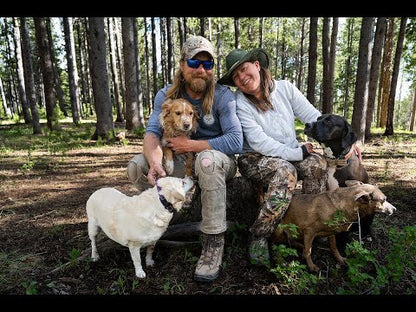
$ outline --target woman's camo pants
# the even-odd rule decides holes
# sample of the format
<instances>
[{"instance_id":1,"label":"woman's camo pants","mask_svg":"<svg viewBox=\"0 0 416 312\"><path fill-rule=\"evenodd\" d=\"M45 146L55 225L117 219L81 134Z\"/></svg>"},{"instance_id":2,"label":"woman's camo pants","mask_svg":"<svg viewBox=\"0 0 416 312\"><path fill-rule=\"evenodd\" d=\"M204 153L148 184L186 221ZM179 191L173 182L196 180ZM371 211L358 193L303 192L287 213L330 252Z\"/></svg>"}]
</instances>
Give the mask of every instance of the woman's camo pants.
<instances>
[{"instance_id":1,"label":"woman's camo pants","mask_svg":"<svg viewBox=\"0 0 416 312\"><path fill-rule=\"evenodd\" d=\"M250 179L256 185L261 187L263 196L258 216L249 231L254 235L269 238L282 218L288 207L298 180L303 180L302 185L302 193L319 193L326 190L327 172L327 162L323 157L317 154L312 154L302 161L290 162L279 158L266 156L253 152L240 155L238 159L238 165L241 175Z\"/></svg>"}]
</instances>

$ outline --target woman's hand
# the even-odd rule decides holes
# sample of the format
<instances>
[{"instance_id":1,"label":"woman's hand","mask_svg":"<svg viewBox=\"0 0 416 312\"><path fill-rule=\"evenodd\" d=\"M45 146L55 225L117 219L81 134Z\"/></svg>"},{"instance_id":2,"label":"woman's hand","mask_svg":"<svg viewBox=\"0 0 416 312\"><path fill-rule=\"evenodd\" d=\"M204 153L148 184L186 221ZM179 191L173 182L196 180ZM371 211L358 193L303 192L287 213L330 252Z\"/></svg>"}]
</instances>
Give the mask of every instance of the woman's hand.
<instances>
[{"instance_id":1,"label":"woman's hand","mask_svg":"<svg viewBox=\"0 0 416 312\"><path fill-rule=\"evenodd\" d=\"M308 142L307 142L305 143L304 144L304 145L306 149L306 150L309 154L311 153L315 153L314 149L313 151L313 147L312 143Z\"/></svg>"}]
</instances>

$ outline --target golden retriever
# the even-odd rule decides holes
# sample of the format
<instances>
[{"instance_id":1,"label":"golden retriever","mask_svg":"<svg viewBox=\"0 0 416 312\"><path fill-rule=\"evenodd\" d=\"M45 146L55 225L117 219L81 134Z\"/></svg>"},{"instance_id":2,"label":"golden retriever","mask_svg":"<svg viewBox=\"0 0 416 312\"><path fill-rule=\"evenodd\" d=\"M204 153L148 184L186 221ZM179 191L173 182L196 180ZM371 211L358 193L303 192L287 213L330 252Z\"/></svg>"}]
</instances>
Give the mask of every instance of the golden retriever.
<instances>
[{"instance_id":1,"label":"golden retriever","mask_svg":"<svg viewBox=\"0 0 416 312\"><path fill-rule=\"evenodd\" d=\"M146 246L146 266L152 266L154 263L152 256L155 244L165 232L173 216L173 212L181 210L186 198L186 192L192 188L193 182L191 178L164 177L157 180L155 186L144 191L138 195L130 197L113 188L102 188L94 192L89 198L86 204L86 208L88 219L88 233L91 243L91 257L93 261L97 261L99 257L96 245L96 237L100 228L112 240L124 246L128 246L135 269L135 273L138 278L145 278L146 276L141 264L140 249Z\"/></svg>"},{"instance_id":2,"label":"golden retriever","mask_svg":"<svg viewBox=\"0 0 416 312\"><path fill-rule=\"evenodd\" d=\"M312 271L319 271L319 267L313 263L311 256L312 250L312 244L316 236L320 236L324 237L329 236L330 248L337 261L343 265L344 259L340 254L337 248L335 234L343 231L347 231L352 224L358 221L358 217L374 213L385 213L391 215L396 209L393 205L386 201L386 197L376 185L366 184L356 180L345 180L347 186L324 192L317 194L297 194L292 197L289 207L280 224L295 224L300 235L295 239L288 230L284 230L279 226L271 238L271 243L284 243L287 236L290 242L298 246L303 246L303 257L305 258L308 268Z\"/></svg>"},{"instance_id":3,"label":"golden retriever","mask_svg":"<svg viewBox=\"0 0 416 312\"><path fill-rule=\"evenodd\" d=\"M197 119L197 112L194 106L188 100L181 98L176 99L167 99L162 105L162 111L159 117L160 123L163 129L162 143L163 153L163 162L165 170L168 175L172 175L174 169L173 152L170 148L166 146L166 138L169 138L184 135L190 137L193 132L195 132L198 126ZM186 154L186 167L185 176L192 177L193 153L190 152Z\"/></svg>"}]
</instances>

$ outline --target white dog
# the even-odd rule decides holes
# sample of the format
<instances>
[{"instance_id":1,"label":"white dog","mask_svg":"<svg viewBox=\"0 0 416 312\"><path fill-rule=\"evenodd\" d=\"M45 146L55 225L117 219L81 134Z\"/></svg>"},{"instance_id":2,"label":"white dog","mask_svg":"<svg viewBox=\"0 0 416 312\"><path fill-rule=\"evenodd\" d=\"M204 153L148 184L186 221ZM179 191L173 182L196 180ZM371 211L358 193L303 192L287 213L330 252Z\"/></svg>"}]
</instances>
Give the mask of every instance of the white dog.
<instances>
[{"instance_id":1,"label":"white dog","mask_svg":"<svg viewBox=\"0 0 416 312\"><path fill-rule=\"evenodd\" d=\"M146 246L146 266L151 266L155 263L152 258L153 250L156 243L166 230L173 216L174 210L179 211L182 207L186 198L186 192L192 188L193 184L192 179L188 178L182 179L174 177L164 177L157 180L156 185L152 188L145 190L141 194L130 197L113 188L103 188L94 192L87 201L86 208L88 219L88 234L91 241L91 257L93 261L97 261L99 257L97 250L95 239L100 227L108 237L114 241L124 246L128 247L134 264L136 276L144 279L146 275L141 264L140 249Z\"/></svg>"}]
</instances>

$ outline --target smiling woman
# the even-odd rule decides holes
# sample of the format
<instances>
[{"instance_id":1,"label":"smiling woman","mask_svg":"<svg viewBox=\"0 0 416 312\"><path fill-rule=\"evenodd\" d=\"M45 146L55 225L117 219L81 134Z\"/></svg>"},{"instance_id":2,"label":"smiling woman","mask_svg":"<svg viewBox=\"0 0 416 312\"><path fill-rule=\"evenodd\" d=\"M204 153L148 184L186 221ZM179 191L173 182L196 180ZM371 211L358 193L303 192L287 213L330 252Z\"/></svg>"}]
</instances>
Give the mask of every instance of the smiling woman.
<instances>
[{"instance_id":1,"label":"smiling woman","mask_svg":"<svg viewBox=\"0 0 416 312\"><path fill-rule=\"evenodd\" d=\"M238 157L238 164L241 175L248 178L255 184L261 185L262 191L262 201L259 208L258 217L250 228L252 239L250 246L250 257L254 263L266 266L270 266L269 245L269 238L288 208L290 201L295 190L298 178L303 181L302 188L302 193L319 193L326 190L326 172L327 164L322 155L314 153L310 142L300 143L297 138L295 127L295 117L304 123L314 121L320 116L320 112L313 106L293 84L285 80L278 81L273 79L269 67L269 55L263 48L256 48L249 51L242 49L234 49L226 57L227 72L218 82L237 86L236 97L236 110L241 123L244 135L243 153Z\"/></svg>"}]
</instances>

